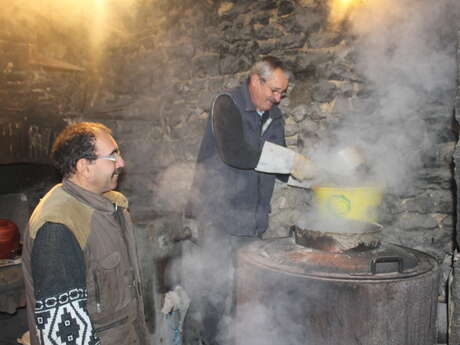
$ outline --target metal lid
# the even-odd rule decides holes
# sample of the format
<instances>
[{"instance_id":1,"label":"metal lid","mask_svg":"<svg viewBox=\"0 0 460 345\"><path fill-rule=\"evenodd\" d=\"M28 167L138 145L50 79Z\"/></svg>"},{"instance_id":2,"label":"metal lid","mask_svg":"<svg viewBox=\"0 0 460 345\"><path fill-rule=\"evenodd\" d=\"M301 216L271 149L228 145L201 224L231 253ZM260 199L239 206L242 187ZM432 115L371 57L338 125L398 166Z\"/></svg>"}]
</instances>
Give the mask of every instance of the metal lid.
<instances>
[{"instance_id":1,"label":"metal lid","mask_svg":"<svg viewBox=\"0 0 460 345\"><path fill-rule=\"evenodd\" d=\"M354 233L348 232L329 232L317 231L309 229L304 229L294 226L293 229L295 236L295 242L299 245L310 248L332 252L345 252L349 250L361 250L374 249L380 246L380 240L379 235L382 229L381 225L374 223L367 223L366 227Z\"/></svg>"},{"instance_id":2,"label":"metal lid","mask_svg":"<svg viewBox=\"0 0 460 345\"><path fill-rule=\"evenodd\" d=\"M437 262L429 255L413 249L390 244L382 245L376 249L358 252L335 253L317 250L297 245L291 238L282 240L258 241L242 249L239 256L240 260L245 260L275 270L280 270L288 273L328 279L380 280L385 279L401 279L422 274L437 268Z\"/></svg>"}]
</instances>

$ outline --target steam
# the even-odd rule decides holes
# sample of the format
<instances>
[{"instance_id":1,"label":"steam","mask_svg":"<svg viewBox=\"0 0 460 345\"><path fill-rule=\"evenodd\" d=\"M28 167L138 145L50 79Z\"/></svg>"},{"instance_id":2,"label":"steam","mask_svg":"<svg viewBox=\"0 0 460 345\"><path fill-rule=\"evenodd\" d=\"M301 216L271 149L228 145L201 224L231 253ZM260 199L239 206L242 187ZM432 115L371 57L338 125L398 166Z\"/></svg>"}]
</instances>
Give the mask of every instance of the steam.
<instances>
[{"instance_id":1,"label":"steam","mask_svg":"<svg viewBox=\"0 0 460 345\"><path fill-rule=\"evenodd\" d=\"M126 35L127 28L119 26L123 23L122 17L131 12L136 0L43 0L39 1L19 0L1 0L2 8L0 18L11 27L16 27L20 37L20 42L25 41L32 44L36 43L37 38L41 40L41 48L47 44L47 37L43 37L43 31L49 30L55 33L59 33L58 37L64 37L68 40L74 40L88 52L94 64L104 53L106 44L112 35ZM38 38L37 32L41 33ZM49 45L55 42L48 42ZM62 56L53 56L59 58Z\"/></svg>"},{"instance_id":2,"label":"steam","mask_svg":"<svg viewBox=\"0 0 460 345\"><path fill-rule=\"evenodd\" d=\"M350 11L341 8L334 20L349 17L352 34L357 40L353 45L356 56L356 70L362 78L363 93L368 92L368 96L353 100L355 107L353 113L348 114L343 128L337 130L333 139L323 141L314 158L322 170L332 174L343 169L329 160L341 147L354 146L362 148L365 152L371 175L369 180L395 190L402 189L409 185L423 165L424 155L436 146L437 140L424 118L424 108L453 98L456 71L454 44L460 4L455 0L443 0L434 2L430 0L373 0L369 1L357 1ZM293 311L288 316L255 302L238 306L236 325L246 332L261 331L247 335L244 344L299 344L304 342L296 338L296 332L284 332L286 339L277 339L276 335L288 325L300 324L294 318L296 297L291 295L290 299L273 301L277 305L288 304L284 310ZM343 224L325 223L311 214L304 221L303 227L308 228L313 221L313 228L345 229ZM291 288L293 295L303 293ZM332 6L340 1L331 0ZM445 117L451 114L438 114ZM281 289L274 285L272 289ZM340 221L332 218L331 222ZM366 101L364 105L358 103Z\"/></svg>"},{"instance_id":3,"label":"steam","mask_svg":"<svg viewBox=\"0 0 460 345\"><path fill-rule=\"evenodd\" d=\"M400 189L409 183L423 163L423 155L434 148L437 143L434 135L423 118L422 112L427 105L433 104L434 100L445 100L454 89L456 72L455 61L455 31L460 5L454 0L429 1L401 0L375 0L371 1L359 1L349 14L351 32L357 39L353 44L356 55L356 70L363 78L363 82L369 85L368 89L367 106L361 107L360 100L354 99L356 107L353 114L347 114L345 127L336 132L337 140L341 146L352 144L357 145L365 149L374 173L374 177L391 188Z\"/></svg>"},{"instance_id":4,"label":"steam","mask_svg":"<svg viewBox=\"0 0 460 345\"><path fill-rule=\"evenodd\" d=\"M356 60L355 69L362 80L354 82L363 89L358 98L351 99L355 110L346 116L344 127L336 131L334 138L325 138L313 158L323 171L331 174L347 170L339 160L330 161L341 149L352 145L363 149L369 170L370 178L366 183L385 184L387 188L398 189L405 187L423 165L423 155L437 144L435 135L431 133L423 113L425 107L448 98L449 92L453 93L455 82L455 30L459 9L456 0L442 0L434 2L430 0L373 0L369 1L358 1L348 10L341 8L334 20L348 18L351 26L351 34L356 40L352 43ZM297 309L305 291L290 288L288 296L284 296L281 285L271 285L261 281L260 285L272 297L279 291L279 298L272 298L273 305L262 304L258 300L238 302L235 324L237 343L250 345L269 344L299 344L304 342L301 323ZM214 238L216 243L196 249L200 254L185 253L183 259L183 276L186 289L191 295L193 303L200 306L200 297L207 301L226 297L212 283L226 281L218 267L219 262L229 260L215 244L224 239ZM300 227L326 230L330 229L346 231L348 221L329 218L329 223L324 223L324 219L311 214L299 221ZM218 327L222 335L232 331L223 321ZM212 279L196 280L204 270ZM238 278L245 282L253 277L244 277L242 272L238 272ZM362 179L347 182L353 184L363 183ZM350 228L356 231L358 226L352 221ZM213 188L212 193L218 193L219 188ZM223 335L221 343L227 344ZM330 2L332 6L340 0Z\"/></svg>"}]
</instances>

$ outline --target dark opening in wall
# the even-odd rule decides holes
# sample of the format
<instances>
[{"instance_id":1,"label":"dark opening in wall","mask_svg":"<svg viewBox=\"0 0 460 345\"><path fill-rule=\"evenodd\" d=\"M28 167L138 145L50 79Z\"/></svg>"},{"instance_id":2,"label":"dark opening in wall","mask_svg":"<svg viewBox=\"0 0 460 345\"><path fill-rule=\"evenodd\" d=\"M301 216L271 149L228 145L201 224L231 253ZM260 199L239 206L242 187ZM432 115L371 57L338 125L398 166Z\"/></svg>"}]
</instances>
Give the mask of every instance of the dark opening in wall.
<instances>
[{"instance_id":1,"label":"dark opening in wall","mask_svg":"<svg viewBox=\"0 0 460 345\"><path fill-rule=\"evenodd\" d=\"M0 218L5 218L15 222L22 234L31 213L41 198L49 189L52 186L60 181L60 177L58 172L53 166L45 164L20 163L18 164L10 164L0 165Z\"/></svg>"}]
</instances>

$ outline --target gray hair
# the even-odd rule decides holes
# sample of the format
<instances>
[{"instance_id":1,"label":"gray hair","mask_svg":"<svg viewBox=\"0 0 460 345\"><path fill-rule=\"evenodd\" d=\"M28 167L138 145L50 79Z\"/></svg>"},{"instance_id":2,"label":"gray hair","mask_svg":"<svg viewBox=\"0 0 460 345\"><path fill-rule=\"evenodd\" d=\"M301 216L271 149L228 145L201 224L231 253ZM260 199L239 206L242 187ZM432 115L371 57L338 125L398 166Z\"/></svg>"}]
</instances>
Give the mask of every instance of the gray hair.
<instances>
[{"instance_id":1,"label":"gray hair","mask_svg":"<svg viewBox=\"0 0 460 345\"><path fill-rule=\"evenodd\" d=\"M273 56L266 56L261 60L257 62L251 67L250 71L250 75L258 74L261 79L265 81L269 80L274 70L278 69L282 70L288 79L290 79L291 75L289 71L285 70L283 63L281 60Z\"/></svg>"}]
</instances>

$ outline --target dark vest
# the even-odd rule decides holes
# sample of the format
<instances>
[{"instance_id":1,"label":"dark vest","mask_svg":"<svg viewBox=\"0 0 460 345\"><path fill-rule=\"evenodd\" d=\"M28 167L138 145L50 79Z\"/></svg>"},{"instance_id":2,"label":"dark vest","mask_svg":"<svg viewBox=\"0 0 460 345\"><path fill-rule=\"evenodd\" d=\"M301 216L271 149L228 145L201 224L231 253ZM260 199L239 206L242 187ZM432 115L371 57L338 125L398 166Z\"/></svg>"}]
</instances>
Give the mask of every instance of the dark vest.
<instances>
[{"instance_id":1,"label":"dark vest","mask_svg":"<svg viewBox=\"0 0 460 345\"><path fill-rule=\"evenodd\" d=\"M268 216L270 212L270 204L276 175L257 172L253 169L245 170L230 166L223 162L219 154L212 128L212 109L209 118L198 156L193 185L191 190L190 201L186 210L186 215L198 219L200 223L211 224L215 227L231 235L244 236L255 236L266 231L268 224ZM269 111L272 122L262 135L260 115L256 112L255 107L250 98L247 83L226 93L231 97L241 114L244 135L246 142L254 148L260 151L265 140L285 146L283 121L281 112L276 105Z\"/></svg>"}]
</instances>

